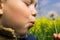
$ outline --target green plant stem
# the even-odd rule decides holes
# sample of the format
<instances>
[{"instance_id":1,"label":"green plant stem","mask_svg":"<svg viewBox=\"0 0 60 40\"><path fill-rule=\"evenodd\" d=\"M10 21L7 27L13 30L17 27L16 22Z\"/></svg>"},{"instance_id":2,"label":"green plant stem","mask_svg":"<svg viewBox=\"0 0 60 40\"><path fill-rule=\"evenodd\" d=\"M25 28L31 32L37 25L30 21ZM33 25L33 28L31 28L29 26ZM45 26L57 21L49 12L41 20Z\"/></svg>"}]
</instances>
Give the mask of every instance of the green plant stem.
<instances>
[{"instance_id":1,"label":"green plant stem","mask_svg":"<svg viewBox=\"0 0 60 40\"><path fill-rule=\"evenodd\" d=\"M54 24L56 33L58 33L57 30L57 29L55 21L54 20Z\"/></svg>"}]
</instances>

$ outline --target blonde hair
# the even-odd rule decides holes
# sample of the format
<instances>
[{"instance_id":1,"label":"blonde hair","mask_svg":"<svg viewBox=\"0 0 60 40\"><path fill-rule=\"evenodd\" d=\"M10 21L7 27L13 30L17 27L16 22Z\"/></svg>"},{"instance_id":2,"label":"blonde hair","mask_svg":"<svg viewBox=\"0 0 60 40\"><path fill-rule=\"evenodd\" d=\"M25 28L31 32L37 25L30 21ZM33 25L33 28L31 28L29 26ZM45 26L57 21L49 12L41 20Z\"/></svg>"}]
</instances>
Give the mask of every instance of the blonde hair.
<instances>
[{"instance_id":1,"label":"blonde hair","mask_svg":"<svg viewBox=\"0 0 60 40\"><path fill-rule=\"evenodd\" d=\"M37 0L32 0L32 3L37 3Z\"/></svg>"},{"instance_id":2,"label":"blonde hair","mask_svg":"<svg viewBox=\"0 0 60 40\"><path fill-rule=\"evenodd\" d=\"M0 9L1 7L1 0L0 1Z\"/></svg>"}]
</instances>

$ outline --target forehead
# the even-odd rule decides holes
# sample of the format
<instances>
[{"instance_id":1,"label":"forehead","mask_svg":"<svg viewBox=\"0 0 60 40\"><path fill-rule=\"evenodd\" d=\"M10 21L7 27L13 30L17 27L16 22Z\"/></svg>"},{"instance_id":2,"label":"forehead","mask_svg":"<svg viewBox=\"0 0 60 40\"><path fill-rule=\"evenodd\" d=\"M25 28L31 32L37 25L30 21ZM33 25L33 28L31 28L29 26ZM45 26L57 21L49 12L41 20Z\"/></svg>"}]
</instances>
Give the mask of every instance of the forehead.
<instances>
[{"instance_id":1,"label":"forehead","mask_svg":"<svg viewBox=\"0 0 60 40\"><path fill-rule=\"evenodd\" d=\"M20 0L23 1L35 3L37 3L37 0ZM7 0L0 0L0 4L1 2L2 1L9 1Z\"/></svg>"}]
</instances>

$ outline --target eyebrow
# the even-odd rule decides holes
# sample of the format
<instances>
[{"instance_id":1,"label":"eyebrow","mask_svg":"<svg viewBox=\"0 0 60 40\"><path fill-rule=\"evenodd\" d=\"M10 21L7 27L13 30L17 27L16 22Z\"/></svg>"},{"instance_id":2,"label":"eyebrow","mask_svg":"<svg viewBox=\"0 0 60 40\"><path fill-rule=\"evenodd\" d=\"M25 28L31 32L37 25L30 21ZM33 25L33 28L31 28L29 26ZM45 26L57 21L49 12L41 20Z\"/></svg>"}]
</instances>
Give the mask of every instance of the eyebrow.
<instances>
[{"instance_id":1,"label":"eyebrow","mask_svg":"<svg viewBox=\"0 0 60 40\"><path fill-rule=\"evenodd\" d=\"M36 7L37 3L37 0L31 0L31 3L34 3Z\"/></svg>"},{"instance_id":2,"label":"eyebrow","mask_svg":"<svg viewBox=\"0 0 60 40\"><path fill-rule=\"evenodd\" d=\"M25 3L29 5L31 4L35 4L35 7L37 5L37 1L35 0L29 0L28 2L26 1L22 1Z\"/></svg>"}]
</instances>

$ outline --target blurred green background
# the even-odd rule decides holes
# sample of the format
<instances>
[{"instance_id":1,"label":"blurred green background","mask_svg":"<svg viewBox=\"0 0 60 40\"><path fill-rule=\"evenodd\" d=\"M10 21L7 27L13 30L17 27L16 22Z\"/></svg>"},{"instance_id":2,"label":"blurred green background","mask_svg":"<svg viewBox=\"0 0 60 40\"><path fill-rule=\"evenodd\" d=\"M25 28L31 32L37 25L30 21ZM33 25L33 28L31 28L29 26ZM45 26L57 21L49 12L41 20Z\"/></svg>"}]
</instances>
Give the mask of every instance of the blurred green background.
<instances>
[{"instance_id":1,"label":"blurred green background","mask_svg":"<svg viewBox=\"0 0 60 40\"><path fill-rule=\"evenodd\" d=\"M54 38L53 39L53 34L56 33L58 34L60 31L60 17L55 18L54 19L52 15L52 19L50 19L46 17L42 16L42 17L37 18L33 27L33 29L32 27L29 31L29 33L34 35L36 39L37 40L53 40Z\"/></svg>"}]
</instances>

